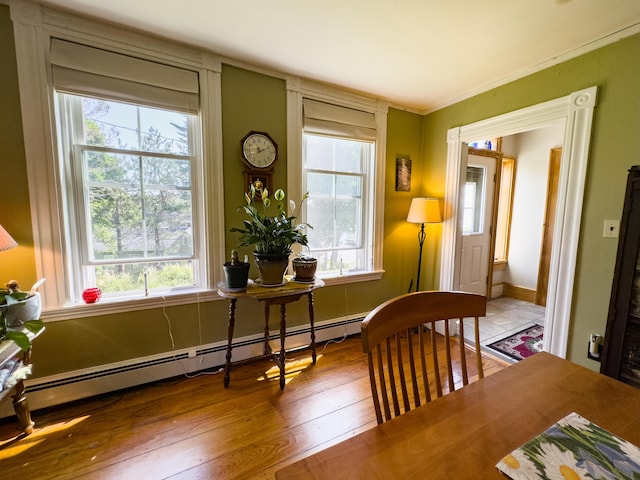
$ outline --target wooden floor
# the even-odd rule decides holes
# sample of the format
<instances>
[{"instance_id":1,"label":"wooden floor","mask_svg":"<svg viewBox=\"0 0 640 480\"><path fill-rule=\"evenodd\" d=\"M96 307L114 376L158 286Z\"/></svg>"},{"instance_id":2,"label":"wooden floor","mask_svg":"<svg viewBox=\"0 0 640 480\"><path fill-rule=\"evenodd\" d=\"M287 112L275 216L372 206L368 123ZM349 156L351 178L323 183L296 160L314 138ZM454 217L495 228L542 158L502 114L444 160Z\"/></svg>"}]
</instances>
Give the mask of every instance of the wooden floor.
<instances>
[{"instance_id":1,"label":"wooden floor","mask_svg":"<svg viewBox=\"0 0 640 480\"><path fill-rule=\"evenodd\" d=\"M276 368L268 359L233 366L230 388L223 389L221 374L172 379L32 413L37 428L31 436L17 437L13 419L0 420L0 470L2 479L154 479L273 479L275 471L286 465L376 425L372 403L365 355L361 353L360 340L358 335L338 343L320 344L317 365L310 365L310 352L302 351L288 356L288 382L285 390L280 392ZM488 358L485 363L485 374L491 374L505 365Z\"/></svg>"}]
</instances>

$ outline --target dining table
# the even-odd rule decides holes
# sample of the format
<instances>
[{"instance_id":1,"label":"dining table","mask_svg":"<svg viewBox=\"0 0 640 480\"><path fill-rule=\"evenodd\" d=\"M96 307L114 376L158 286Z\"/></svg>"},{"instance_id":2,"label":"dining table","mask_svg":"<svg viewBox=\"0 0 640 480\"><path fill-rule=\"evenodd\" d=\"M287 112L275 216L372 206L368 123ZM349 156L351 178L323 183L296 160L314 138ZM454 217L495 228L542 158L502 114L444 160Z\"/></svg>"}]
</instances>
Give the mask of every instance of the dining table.
<instances>
[{"instance_id":1,"label":"dining table","mask_svg":"<svg viewBox=\"0 0 640 480\"><path fill-rule=\"evenodd\" d=\"M276 472L276 480L332 479L507 479L495 466L501 459L568 415L574 412L614 434L636 445L640 445L640 390L590 369L546 352L540 352L462 388L291 464Z\"/></svg>"}]
</instances>

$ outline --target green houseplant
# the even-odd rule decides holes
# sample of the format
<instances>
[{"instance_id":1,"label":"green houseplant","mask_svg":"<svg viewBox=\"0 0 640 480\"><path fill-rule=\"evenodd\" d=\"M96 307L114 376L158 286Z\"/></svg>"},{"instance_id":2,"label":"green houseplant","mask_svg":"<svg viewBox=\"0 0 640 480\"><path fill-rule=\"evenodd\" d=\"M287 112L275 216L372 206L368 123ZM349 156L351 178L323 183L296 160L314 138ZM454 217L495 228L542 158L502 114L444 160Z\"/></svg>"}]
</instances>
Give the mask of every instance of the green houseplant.
<instances>
[{"instance_id":1,"label":"green houseplant","mask_svg":"<svg viewBox=\"0 0 640 480\"><path fill-rule=\"evenodd\" d=\"M243 220L243 228L234 227L230 230L240 234L239 246L254 246L254 256L260 275L262 285L274 285L282 283L283 277L288 265L289 256L292 252L292 245L297 244L307 247L308 241L305 229L312 227L305 223L296 223L297 215L287 215L284 202L286 195L282 189L277 189L273 195L273 203L266 189L258 190L252 185L250 191L245 194L246 205L242 207L248 218ZM291 212L296 209L294 201L290 201ZM309 195L305 194L300 203L299 208Z\"/></svg>"},{"instance_id":2,"label":"green houseplant","mask_svg":"<svg viewBox=\"0 0 640 480\"><path fill-rule=\"evenodd\" d=\"M38 318L28 318L31 317L39 317L41 309L40 298L39 293L34 291L28 292L22 292L19 288L18 283L14 281L9 281L4 288L0 288L0 340L11 340L24 351L29 350L30 342L28 336L22 330L21 326L35 334L44 327L44 323Z\"/></svg>"}]
</instances>

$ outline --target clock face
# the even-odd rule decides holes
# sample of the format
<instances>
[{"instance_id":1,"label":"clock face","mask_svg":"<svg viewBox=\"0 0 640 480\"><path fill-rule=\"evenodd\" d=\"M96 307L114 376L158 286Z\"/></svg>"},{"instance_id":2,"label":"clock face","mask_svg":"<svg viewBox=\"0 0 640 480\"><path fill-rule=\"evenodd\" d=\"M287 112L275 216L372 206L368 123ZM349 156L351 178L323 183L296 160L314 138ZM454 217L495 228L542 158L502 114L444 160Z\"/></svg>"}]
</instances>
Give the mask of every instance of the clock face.
<instances>
[{"instance_id":1,"label":"clock face","mask_svg":"<svg viewBox=\"0 0 640 480\"><path fill-rule=\"evenodd\" d=\"M272 165L277 156L277 148L275 143L270 137L265 134L259 133L250 133L244 140L242 146L242 153L245 159L253 166L257 168L266 168Z\"/></svg>"}]
</instances>

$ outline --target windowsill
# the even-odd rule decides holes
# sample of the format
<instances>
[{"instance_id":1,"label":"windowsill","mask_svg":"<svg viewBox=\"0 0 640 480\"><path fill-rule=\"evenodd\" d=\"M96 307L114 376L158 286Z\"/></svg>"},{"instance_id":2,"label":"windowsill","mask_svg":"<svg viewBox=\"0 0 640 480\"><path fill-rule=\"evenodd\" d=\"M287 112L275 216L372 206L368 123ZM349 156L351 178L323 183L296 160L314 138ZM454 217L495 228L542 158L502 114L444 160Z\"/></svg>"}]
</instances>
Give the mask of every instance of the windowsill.
<instances>
[{"instance_id":1,"label":"windowsill","mask_svg":"<svg viewBox=\"0 0 640 480\"><path fill-rule=\"evenodd\" d=\"M93 304L80 304L67 306L62 308L45 310L42 315L42 321L54 321L67 320L142 310L197 303L205 301L213 301L222 299L217 294L216 290L198 290L164 295L155 294L144 297L132 297L124 299L102 299L98 302ZM320 277L327 286L378 280L382 278L384 270L357 273L349 273L337 276Z\"/></svg>"},{"instance_id":2,"label":"windowsill","mask_svg":"<svg viewBox=\"0 0 640 480\"><path fill-rule=\"evenodd\" d=\"M327 276L317 275L325 282L325 286L340 285L351 283L379 280L381 279L385 271L383 270L377 270L375 271L353 273L349 273L341 275Z\"/></svg>"},{"instance_id":3,"label":"windowsill","mask_svg":"<svg viewBox=\"0 0 640 480\"><path fill-rule=\"evenodd\" d=\"M81 304L71 305L56 309L46 309L42 315L42 319L46 321L53 321L66 320L135 311L195 303L220 299L215 290L192 290L192 291L162 295L154 294L147 296L113 299L102 299L98 302L91 304Z\"/></svg>"}]
</instances>

